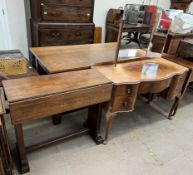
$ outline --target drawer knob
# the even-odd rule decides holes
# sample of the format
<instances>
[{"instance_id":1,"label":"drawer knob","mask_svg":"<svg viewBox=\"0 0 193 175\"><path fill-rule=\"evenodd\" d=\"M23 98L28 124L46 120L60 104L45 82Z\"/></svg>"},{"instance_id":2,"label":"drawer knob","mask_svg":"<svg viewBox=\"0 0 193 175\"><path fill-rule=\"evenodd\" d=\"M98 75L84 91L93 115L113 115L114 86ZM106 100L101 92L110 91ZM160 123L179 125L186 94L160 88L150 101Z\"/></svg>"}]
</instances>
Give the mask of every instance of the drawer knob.
<instances>
[{"instance_id":1,"label":"drawer knob","mask_svg":"<svg viewBox=\"0 0 193 175\"><path fill-rule=\"evenodd\" d=\"M131 89L128 89L128 94L132 93L131 92Z\"/></svg>"},{"instance_id":2,"label":"drawer knob","mask_svg":"<svg viewBox=\"0 0 193 175\"><path fill-rule=\"evenodd\" d=\"M128 102L126 101L123 102L123 107L127 107L128 106Z\"/></svg>"},{"instance_id":3,"label":"drawer knob","mask_svg":"<svg viewBox=\"0 0 193 175\"><path fill-rule=\"evenodd\" d=\"M43 14L46 15L48 14L45 10Z\"/></svg>"},{"instance_id":4,"label":"drawer knob","mask_svg":"<svg viewBox=\"0 0 193 175\"><path fill-rule=\"evenodd\" d=\"M44 6L44 3L41 3L41 6Z\"/></svg>"},{"instance_id":5,"label":"drawer knob","mask_svg":"<svg viewBox=\"0 0 193 175\"><path fill-rule=\"evenodd\" d=\"M90 13L87 13L88 18L90 15Z\"/></svg>"}]
</instances>

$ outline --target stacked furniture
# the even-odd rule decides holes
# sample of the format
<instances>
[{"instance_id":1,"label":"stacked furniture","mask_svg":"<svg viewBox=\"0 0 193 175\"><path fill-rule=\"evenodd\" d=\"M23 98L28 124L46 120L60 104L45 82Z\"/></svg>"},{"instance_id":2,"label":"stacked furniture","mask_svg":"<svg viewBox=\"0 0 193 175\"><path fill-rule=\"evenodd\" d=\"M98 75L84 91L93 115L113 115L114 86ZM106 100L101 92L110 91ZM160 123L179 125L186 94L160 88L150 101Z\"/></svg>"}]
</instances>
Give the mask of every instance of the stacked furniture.
<instances>
[{"instance_id":1,"label":"stacked furniture","mask_svg":"<svg viewBox=\"0 0 193 175\"><path fill-rule=\"evenodd\" d=\"M46 46L65 45L80 44L84 44L93 43L95 26L94 25L93 20L94 0L72 0L74 1L66 0L30 0L31 6L31 22L32 42L32 46Z\"/></svg>"}]
</instances>

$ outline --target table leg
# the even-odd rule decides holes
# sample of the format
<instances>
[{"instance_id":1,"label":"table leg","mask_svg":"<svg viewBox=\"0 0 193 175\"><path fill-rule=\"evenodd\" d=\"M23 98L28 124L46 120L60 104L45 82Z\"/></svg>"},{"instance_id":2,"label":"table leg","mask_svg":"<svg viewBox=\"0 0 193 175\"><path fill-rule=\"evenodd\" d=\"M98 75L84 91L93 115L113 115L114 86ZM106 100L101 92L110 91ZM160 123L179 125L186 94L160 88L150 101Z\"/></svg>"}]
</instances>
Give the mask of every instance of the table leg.
<instances>
[{"instance_id":1,"label":"table leg","mask_svg":"<svg viewBox=\"0 0 193 175\"><path fill-rule=\"evenodd\" d=\"M24 142L24 138L22 124L19 124L14 126L15 127L15 131L17 143L16 144L16 148L18 152L20 164L19 167L20 165L20 171L22 174L25 173L29 172L30 170L27 157L26 155L26 151Z\"/></svg>"},{"instance_id":2,"label":"table leg","mask_svg":"<svg viewBox=\"0 0 193 175\"><path fill-rule=\"evenodd\" d=\"M172 115L173 117L176 113L179 105L180 99L181 98L177 97L176 98L172 107L169 114L168 119L172 120L170 119L172 119Z\"/></svg>"},{"instance_id":3,"label":"table leg","mask_svg":"<svg viewBox=\"0 0 193 175\"><path fill-rule=\"evenodd\" d=\"M56 116L52 116L52 121L54 125L56 125L61 124L62 120L62 116L60 115L54 115Z\"/></svg>"},{"instance_id":4,"label":"table leg","mask_svg":"<svg viewBox=\"0 0 193 175\"><path fill-rule=\"evenodd\" d=\"M90 106L88 110L88 118L86 124L90 129L90 133L92 137L96 143L97 144L102 144L104 140L103 139L101 135L101 130L100 132L101 126L102 110L102 104L98 104L96 105Z\"/></svg>"},{"instance_id":5,"label":"table leg","mask_svg":"<svg viewBox=\"0 0 193 175\"><path fill-rule=\"evenodd\" d=\"M108 143L109 133L112 126L113 121L115 114L114 114L110 112L108 112L106 116L106 124L105 137L104 144L107 145Z\"/></svg>"}]
</instances>

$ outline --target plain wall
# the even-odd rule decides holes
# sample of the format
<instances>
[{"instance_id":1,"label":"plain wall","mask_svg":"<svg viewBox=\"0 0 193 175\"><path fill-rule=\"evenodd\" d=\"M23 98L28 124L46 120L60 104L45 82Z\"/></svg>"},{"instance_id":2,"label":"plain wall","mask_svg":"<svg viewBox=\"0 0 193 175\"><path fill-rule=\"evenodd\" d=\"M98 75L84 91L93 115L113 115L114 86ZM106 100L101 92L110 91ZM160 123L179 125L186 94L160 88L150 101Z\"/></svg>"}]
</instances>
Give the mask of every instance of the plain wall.
<instances>
[{"instance_id":1,"label":"plain wall","mask_svg":"<svg viewBox=\"0 0 193 175\"><path fill-rule=\"evenodd\" d=\"M28 57L28 50L27 37L27 33L25 16L24 1L26 0L4 0L6 1L7 11L8 23L10 36L11 38L11 48L9 49L20 49L25 56Z\"/></svg>"},{"instance_id":2,"label":"plain wall","mask_svg":"<svg viewBox=\"0 0 193 175\"><path fill-rule=\"evenodd\" d=\"M23 52L26 57L28 57L28 45L27 36L26 21L24 3L25 0L5 0L7 5L7 10L9 27L10 31L11 41L11 49L19 49ZM104 42L105 32L105 27L106 15L109 9L112 8L117 8L121 6L123 7L125 3L131 3L140 4L144 1L136 0L132 0L131 2L127 0L95 0L94 18L94 22L96 26L101 26L103 29L103 40ZM170 0L159 0L158 6L167 9L170 7ZM152 0L150 4L156 4L158 0ZM145 4L149 4L149 0L145 0Z\"/></svg>"}]
</instances>

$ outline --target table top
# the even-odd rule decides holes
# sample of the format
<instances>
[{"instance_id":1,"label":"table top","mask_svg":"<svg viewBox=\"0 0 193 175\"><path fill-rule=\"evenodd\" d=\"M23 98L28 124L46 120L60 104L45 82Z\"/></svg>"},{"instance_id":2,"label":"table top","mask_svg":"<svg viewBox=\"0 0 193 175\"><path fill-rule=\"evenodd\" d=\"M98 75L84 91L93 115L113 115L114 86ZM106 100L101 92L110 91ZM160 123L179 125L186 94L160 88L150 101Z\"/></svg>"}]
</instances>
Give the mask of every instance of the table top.
<instances>
[{"instance_id":1,"label":"table top","mask_svg":"<svg viewBox=\"0 0 193 175\"><path fill-rule=\"evenodd\" d=\"M30 77L18 79L8 80L3 81L3 85L7 98L8 102L14 102L28 100L34 98L39 98L45 96L49 96L55 94L74 91L84 88L88 88L101 85L112 83L112 82L98 72L92 69L77 71L76 71L47 75Z\"/></svg>"},{"instance_id":2,"label":"table top","mask_svg":"<svg viewBox=\"0 0 193 175\"><path fill-rule=\"evenodd\" d=\"M38 60L47 73L56 73L70 71L75 70L86 69L98 63L106 62L110 62L114 61L116 51L117 43L105 43L101 44L89 44L83 45L63 46L41 47L32 48L30 49L32 53ZM145 56L145 52L137 48L136 53L136 57L141 57Z\"/></svg>"},{"instance_id":3,"label":"table top","mask_svg":"<svg viewBox=\"0 0 193 175\"><path fill-rule=\"evenodd\" d=\"M133 61L129 61L117 64L116 68L114 65L110 64L104 64L93 66L93 68L100 72L115 84L137 84L143 82L153 82L162 80L173 77L174 75L178 75L182 74L187 71L188 71L188 69L182 66L162 58L148 58L146 59ZM160 65L157 68L156 70L156 65ZM146 67L145 69L144 65L145 63ZM152 71L148 72L148 69Z\"/></svg>"}]
</instances>

